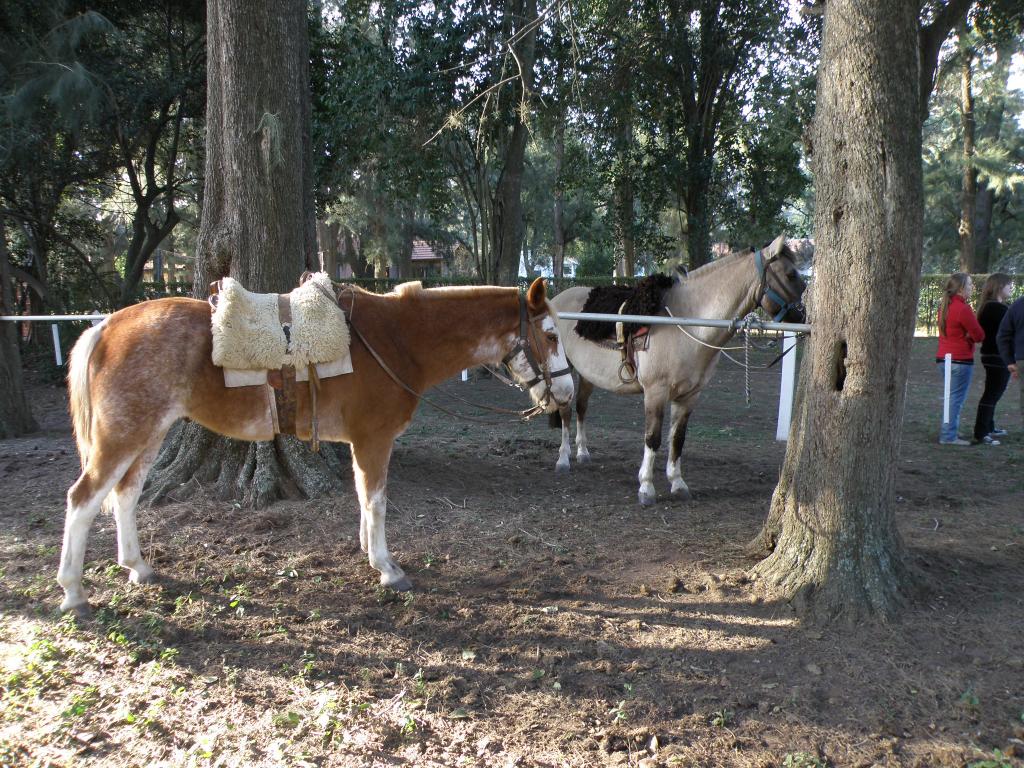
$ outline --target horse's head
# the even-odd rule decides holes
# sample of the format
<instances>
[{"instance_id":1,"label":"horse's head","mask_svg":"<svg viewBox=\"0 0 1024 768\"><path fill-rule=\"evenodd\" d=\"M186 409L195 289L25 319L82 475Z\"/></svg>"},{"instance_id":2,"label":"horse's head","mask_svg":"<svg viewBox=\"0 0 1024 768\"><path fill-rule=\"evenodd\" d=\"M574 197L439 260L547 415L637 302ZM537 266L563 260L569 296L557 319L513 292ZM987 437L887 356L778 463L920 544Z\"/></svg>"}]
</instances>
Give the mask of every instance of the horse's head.
<instances>
[{"instance_id":1,"label":"horse's head","mask_svg":"<svg viewBox=\"0 0 1024 768\"><path fill-rule=\"evenodd\" d=\"M551 413L572 401L574 393L574 387L566 354L556 326L554 315L547 302L546 285L541 277L532 283L524 298L520 298L520 322L518 342L504 360L512 374L529 392L536 405L545 412Z\"/></svg>"},{"instance_id":2,"label":"horse's head","mask_svg":"<svg viewBox=\"0 0 1024 768\"><path fill-rule=\"evenodd\" d=\"M755 261L759 278L757 302L775 322L803 322L806 316L802 296L807 286L797 267L796 256L787 246L784 235L779 237L764 249L755 253Z\"/></svg>"}]
</instances>

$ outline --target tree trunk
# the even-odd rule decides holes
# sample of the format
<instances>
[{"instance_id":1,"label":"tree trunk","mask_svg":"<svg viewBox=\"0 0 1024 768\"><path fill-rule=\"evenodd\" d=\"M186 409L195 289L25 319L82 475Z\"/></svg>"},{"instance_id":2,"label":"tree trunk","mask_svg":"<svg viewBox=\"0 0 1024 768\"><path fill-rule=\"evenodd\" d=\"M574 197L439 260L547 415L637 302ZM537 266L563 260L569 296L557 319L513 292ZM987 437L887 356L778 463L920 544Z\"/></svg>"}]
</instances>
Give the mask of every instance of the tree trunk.
<instances>
[{"instance_id":1,"label":"tree trunk","mask_svg":"<svg viewBox=\"0 0 1024 768\"><path fill-rule=\"evenodd\" d=\"M535 59L537 0L523 0L510 3L519 37L512 47L521 78L519 108L515 110L516 118L494 196L491 254L492 276L507 285L514 285L517 281L523 237L523 217L521 191L526 147L529 136L530 103ZM521 33L529 25L528 31Z\"/></svg>"},{"instance_id":2,"label":"tree trunk","mask_svg":"<svg viewBox=\"0 0 1024 768\"><path fill-rule=\"evenodd\" d=\"M898 611L908 591L908 567L894 517L894 479L897 466L922 254L921 120L919 94L917 4L911 0L830 0L825 14L824 43L819 72L813 160L817 199L814 229L816 248L812 306L813 330L801 377L802 393L781 476L764 530L754 544L773 551L753 569L769 591L792 601L800 614L813 619L891 617Z\"/></svg>"},{"instance_id":3,"label":"tree trunk","mask_svg":"<svg viewBox=\"0 0 1024 768\"><path fill-rule=\"evenodd\" d=\"M337 222L317 221L319 247L323 263L322 267L333 280L338 280L338 274L341 225Z\"/></svg>"},{"instance_id":4,"label":"tree trunk","mask_svg":"<svg viewBox=\"0 0 1024 768\"><path fill-rule=\"evenodd\" d=\"M974 240L977 194L977 170L974 159L975 151L975 116L973 86L973 70L974 50L966 40L968 32L966 24L961 26L961 110L963 137L963 164L961 198L961 217L959 225L960 249L960 262L961 270L970 274L977 274L987 272L987 264L979 264Z\"/></svg>"},{"instance_id":5,"label":"tree trunk","mask_svg":"<svg viewBox=\"0 0 1024 768\"><path fill-rule=\"evenodd\" d=\"M202 219L197 245L194 295L203 299L211 282L229 274L254 291L286 292L294 288L302 271L316 263L314 210L310 185L308 36L305 3L300 0L209 0L207 41L208 83L206 164ZM273 442L248 444L217 436L191 422L176 427L152 473L150 497L158 499L192 480L214 483L214 493L221 498L239 497L259 507L296 490L307 496L340 490L339 463L331 448L314 455L294 437L278 436Z\"/></svg>"},{"instance_id":6,"label":"tree trunk","mask_svg":"<svg viewBox=\"0 0 1024 768\"><path fill-rule=\"evenodd\" d=\"M555 181L553 209L553 238L552 273L555 278L564 278L564 267L566 240L564 225L564 192L561 181L561 177L564 160L565 136L565 119L564 110L562 109L556 119L554 149L554 177Z\"/></svg>"},{"instance_id":7,"label":"tree trunk","mask_svg":"<svg viewBox=\"0 0 1024 768\"><path fill-rule=\"evenodd\" d=\"M616 179L615 198L614 231L615 277L633 277L635 273L635 242L633 233L634 215L634 197L630 172L627 167L629 162L628 155L620 165L620 172Z\"/></svg>"},{"instance_id":8,"label":"tree trunk","mask_svg":"<svg viewBox=\"0 0 1024 768\"><path fill-rule=\"evenodd\" d=\"M5 439L32 432L38 429L25 394L18 336L18 323L0 320L0 439ZM16 315L9 258L7 249L4 219L0 216L0 315Z\"/></svg>"}]
</instances>

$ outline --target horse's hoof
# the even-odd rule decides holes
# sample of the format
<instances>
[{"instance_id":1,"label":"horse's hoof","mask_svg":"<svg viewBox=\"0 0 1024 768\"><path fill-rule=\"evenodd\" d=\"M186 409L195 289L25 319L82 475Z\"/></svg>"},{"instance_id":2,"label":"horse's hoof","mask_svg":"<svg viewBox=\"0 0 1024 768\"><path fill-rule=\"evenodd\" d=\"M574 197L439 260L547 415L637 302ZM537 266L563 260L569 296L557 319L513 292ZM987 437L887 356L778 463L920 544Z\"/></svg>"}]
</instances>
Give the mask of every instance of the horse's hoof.
<instances>
[{"instance_id":1,"label":"horse's hoof","mask_svg":"<svg viewBox=\"0 0 1024 768\"><path fill-rule=\"evenodd\" d=\"M92 617L92 612L88 603L80 603L80 604L68 607L61 606L61 613L65 615L72 615L77 622L82 623L90 621Z\"/></svg>"},{"instance_id":2,"label":"horse's hoof","mask_svg":"<svg viewBox=\"0 0 1024 768\"><path fill-rule=\"evenodd\" d=\"M581 454L577 456L577 463L582 464L588 464L592 461L591 457L589 453L584 453L586 454Z\"/></svg>"},{"instance_id":3,"label":"horse's hoof","mask_svg":"<svg viewBox=\"0 0 1024 768\"><path fill-rule=\"evenodd\" d=\"M656 500L656 495L646 493L642 491L638 493L638 499L641 506L650 506L654 504Z\"/></svg>"},{"instance_id":4,"label":"horse's hoof","mask_svg":"<svg viewBox=\"0 0 1024 768\"><path fill-rule=\"evenodd\" d=\"M129 582L141 585L152 585L158 583L159 579L155 571L151 570L143 574L137 571L132 571L129 577Z\"/></svg>"},{"instance_id":5,"label":"horse's hoof","mask_svg":"<svg viewBox=\"0 0 1024 768\"><path fill-rule=\"evenodd\" d=\"M407 592L413 589L412 583L408 577L403 575L400 580L392 584L386 585L388 588L397 592Z\"/></svg>"},{"instance_id":6,"label":"horse's hoof","mask_svg":"<svg viewBox=\"0 0 1024 768\"><path fill-rule=\"evenodd\" d=\"M678 488L673 488L671 492L672 496L677 499L683 501L688 501L692 500L692 494L686 485Z\"/></svg>"},{"instance_id":7,"label":"horse's hoof","mask_svg":"<svg viewBox=\"0 0 1024 768\"><path fill-rule=\"evenodd\" d=\"M568 474L570 471L570 467L569 462L563 463L557 463L555 468L556 474Z\"/></svg>"}]
</instances>

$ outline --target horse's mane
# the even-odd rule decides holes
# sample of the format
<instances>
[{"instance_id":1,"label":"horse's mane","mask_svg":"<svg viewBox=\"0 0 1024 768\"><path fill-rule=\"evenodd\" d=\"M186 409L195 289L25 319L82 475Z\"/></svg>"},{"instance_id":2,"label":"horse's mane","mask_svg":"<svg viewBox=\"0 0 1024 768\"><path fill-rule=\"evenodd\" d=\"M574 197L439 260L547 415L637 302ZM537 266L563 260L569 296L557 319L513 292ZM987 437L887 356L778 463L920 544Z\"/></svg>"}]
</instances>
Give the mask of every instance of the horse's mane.
<instances>
[{"instance_id":1,"label":"horse's mane","mask_svg":"<svg viewBox=\"0 0 1024 768\"><path fill-rule=\"evenodd\" d=\"M748 248L731 252L723 257L707 263L689 272L686 280L700 279L705 278L715 273L721 269L726 265L734 262L740 257L749 255L753 249L748 247Z\"/></svg>"},{"instance_id":2,"label":"horse's mane","mask_svg":"<svg viewBox=\"0 0 1024 768\"><path fill-rule=\"evenodd\" d=\"M401 297L414 294L421 293L424 289L421 281L410 281L397 285L394 289L395 294Z\"/></svg>"}]
</instances>

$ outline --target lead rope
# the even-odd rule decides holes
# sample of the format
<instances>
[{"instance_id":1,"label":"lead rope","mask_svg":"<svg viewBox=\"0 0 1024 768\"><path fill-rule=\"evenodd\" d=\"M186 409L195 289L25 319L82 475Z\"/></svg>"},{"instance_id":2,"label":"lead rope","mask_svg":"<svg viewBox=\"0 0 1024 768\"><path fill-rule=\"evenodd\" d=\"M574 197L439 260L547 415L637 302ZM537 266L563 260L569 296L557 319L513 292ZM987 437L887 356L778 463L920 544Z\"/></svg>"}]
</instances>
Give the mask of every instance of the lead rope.
<instances>
[{"instance_id":1,"label":"lead rope","mask_svg":"<svg viewBox=\"0 0 1024 768\"><path fill-rule=\"evenodd\" d=\"M744 372L745 402L748 409L751 405L750 368L749 362L750 340L750 319L754 316L749 313L744 322Z\"/></svg>"}]
</instances>

